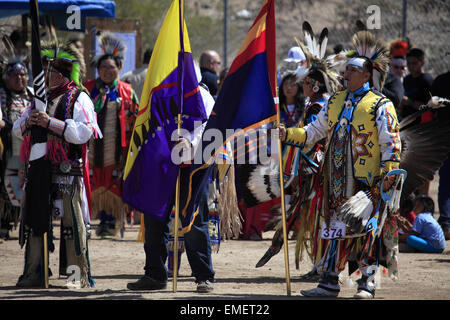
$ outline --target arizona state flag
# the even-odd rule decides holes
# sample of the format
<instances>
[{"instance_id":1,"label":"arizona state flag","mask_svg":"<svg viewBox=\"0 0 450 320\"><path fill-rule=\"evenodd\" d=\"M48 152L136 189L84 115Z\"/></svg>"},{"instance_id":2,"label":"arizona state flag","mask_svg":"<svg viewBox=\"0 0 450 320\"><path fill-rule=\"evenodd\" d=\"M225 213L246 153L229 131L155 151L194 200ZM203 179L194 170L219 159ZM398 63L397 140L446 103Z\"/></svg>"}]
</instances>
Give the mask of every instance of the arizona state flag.
<instances>
[{"instance_id":1,"label":"arizona state flag","mask_svg":"<svg viewBox=\"0 0 450 320\"><path fill-rule=\"evenodd\" d=\"M276 106L274 100L277 94L276 75L275 13L273 0L266 0L249 31L225 78L210 117L205 128L205 133L210 129L220 130L225 139L227 129L241 129L237 134L227 137L227 141L231 141L238 135L260 127L276 120ZM193 169L190 183L192 187L188 197L188 202L182 211L183 217L188 218L188 213L193 211L200 199L198 194L210 177L214 158L220 156L222 152L222 147L216 148L214 154L209 160L205 158L204 150L209 146L203 141L202 148L196 149L203 154L196 154L194 159L203 159L205 163L196 165Z\"/></svg>"},{"instance_id":2,"label":"arizona state flag","mask_svg":"<svg viewBox=\"0 0 450 320\"><path fill-rule=\"evenodd\" d=\"M175 192L175 188L179 167L171 160L171 151L176 141L172 141L172 133L177 130L177 114L182 113L182 129L192 132L196 121L204 122L207 118L203 102L198 85L186 26L180 12L183 4L178 0L174 0L167 13L156 42L149 65L140 104L138 115L133 132L124 173L123 200L145 214L161 220L166 218L167 213L171 211L170 204Z\"/></svg>"}]
</instances>

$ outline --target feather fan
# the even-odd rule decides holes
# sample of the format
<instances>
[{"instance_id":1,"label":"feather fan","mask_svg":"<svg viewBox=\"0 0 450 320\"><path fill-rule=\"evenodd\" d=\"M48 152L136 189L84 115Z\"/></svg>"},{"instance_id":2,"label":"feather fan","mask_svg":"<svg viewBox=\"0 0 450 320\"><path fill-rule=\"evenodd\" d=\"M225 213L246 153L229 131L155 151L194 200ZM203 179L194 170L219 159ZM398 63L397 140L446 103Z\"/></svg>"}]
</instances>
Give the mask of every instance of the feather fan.
<instances>
[{"instance_id":1,"label":"feather fan","mask_svg":"<svg viewBox=\"0 0 450 320\"><path fill-rule=\"evenodd\" d=\"M364 229L372 214L374 208L371 194L368 192L360 191L348 199L339 209L337 213L337 217L341 219L341 221L347 224L354 233L361 233Z\"/></svg>"}]
</instances>

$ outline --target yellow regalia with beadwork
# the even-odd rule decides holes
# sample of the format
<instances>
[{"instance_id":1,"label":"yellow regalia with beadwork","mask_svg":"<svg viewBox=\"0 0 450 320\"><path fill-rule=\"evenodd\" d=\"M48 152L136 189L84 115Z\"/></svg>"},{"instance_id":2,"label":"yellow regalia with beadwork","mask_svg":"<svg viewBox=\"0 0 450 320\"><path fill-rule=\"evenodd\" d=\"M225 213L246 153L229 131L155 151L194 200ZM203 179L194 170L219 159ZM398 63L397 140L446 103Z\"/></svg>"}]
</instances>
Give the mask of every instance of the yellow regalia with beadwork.
<instances>
[{"instance_id":1,"label":"yellow regalia with beadwork","mask_svg":"<svg viewBox=\"0 0 450 320\"><path fill-rule=\"evenodd\" d=\"M339 91L330 98L327 105L321 112L315 122L304 128L288 128L285 143L308 149L318 138L326 138L326 150L323 164L323 205L317 208L321 213L316 228L319 230L328 228L330 221L336 221L344 204L351 198L361 192L367 195L367 205L364 211L372 217L385 206L380 197L380 183L385 174L393 169L397 169L400 159L400 143L399 126L395 110L391 102L375 89L371 89L368 82L363 87L353 93L348 90ZM346 236L331 239L320 248L313 248L315 256L322 259L319 263L321 272L332 273L334 277L344 269L347 261L357 261L359 265L368 266L374 262L373 237L363 231L356 232L347 225ZM397 275L395 245L387 247L389 253L387 264L395 275ZM373 39L366 33L360 33L353 38L366 46ZM372 46L380 57L384 57L384 49L376 43ZM375 61L374 64L374 73L382 74L376 80L382 80L384 69L379 67L375 73ZM384 232L387 226L380 237L387 243L387 239L393 235ZM374 88L382 88L382 81L373 81ZM314 236L321 238L320 230ZM333 240L338 238L344 241Z\"/></svg>"}]
</instances>

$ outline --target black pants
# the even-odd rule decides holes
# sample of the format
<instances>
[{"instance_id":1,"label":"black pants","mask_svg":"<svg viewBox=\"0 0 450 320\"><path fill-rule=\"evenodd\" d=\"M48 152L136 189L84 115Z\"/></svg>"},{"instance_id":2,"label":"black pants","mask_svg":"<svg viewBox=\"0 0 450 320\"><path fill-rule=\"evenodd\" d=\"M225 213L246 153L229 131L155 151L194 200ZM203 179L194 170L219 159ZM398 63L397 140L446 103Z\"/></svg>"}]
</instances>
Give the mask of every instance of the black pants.
<instances>
[{"instance_id":1,"label":"black pants","mask_svg":"<svg viewBox=\"0 0 450 320\"><path fill-rule=\"evenodd\" d=\"M211 249L208 226L209 215L209 211L207 203L209 191L207 183L201 192L201 199L199 205L198 212L190 231L184 235L184 239L187 257L196 281L209 280L213 280L215 273L212 266ZM167 281L168 277L166 263L168 255L169 224L170 220L170 215L175 199L172 199L172 203L169 210L166 215L168 217L163 221L158 220L148 215L144 215L145 231L145 243L144 248L146 256L146 263L144 269L147 276L160 281ZM182 168L180 172L180 212L187 200L190 168Z\"/></svg>"}]
</instances>

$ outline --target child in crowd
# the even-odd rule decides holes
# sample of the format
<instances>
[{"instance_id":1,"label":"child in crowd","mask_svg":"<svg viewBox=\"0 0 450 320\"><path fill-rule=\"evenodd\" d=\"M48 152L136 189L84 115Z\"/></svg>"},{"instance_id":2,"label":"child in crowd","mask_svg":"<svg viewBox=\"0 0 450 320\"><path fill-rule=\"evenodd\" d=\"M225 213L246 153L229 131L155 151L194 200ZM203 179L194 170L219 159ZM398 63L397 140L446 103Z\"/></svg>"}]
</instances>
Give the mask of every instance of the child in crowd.
<instances>
[{"instance_id":1,"label":"child in crowd","mask_svg":"<svg viewBox=\"0 0 450 320\"><path fill-rule=\"evenodd\" d=\"M420 195L415 198L415 202L413 211L417 216L410 232L406 234L406 244L411 247L421 252L430 253L442 253L446 246L444 234L441 227L433 216L434 210L434 202L428 195Z\"/></svg>"}]
</instances>

